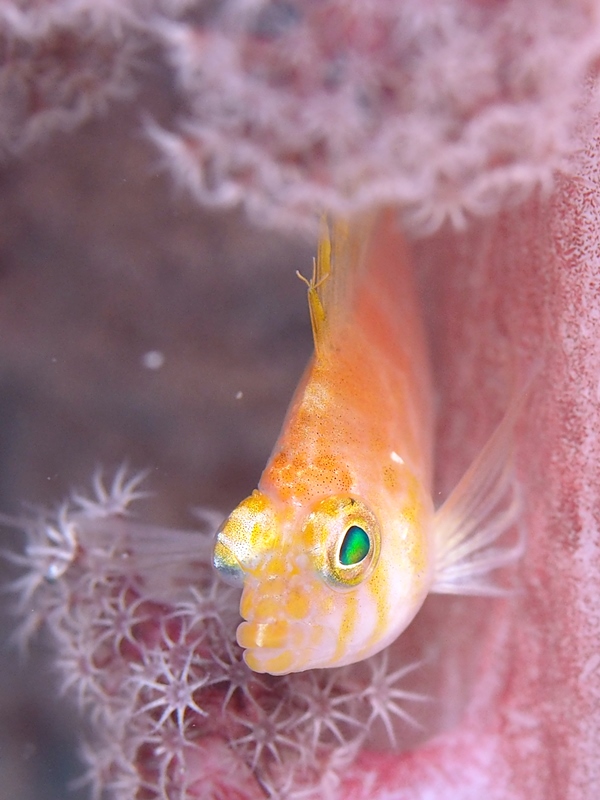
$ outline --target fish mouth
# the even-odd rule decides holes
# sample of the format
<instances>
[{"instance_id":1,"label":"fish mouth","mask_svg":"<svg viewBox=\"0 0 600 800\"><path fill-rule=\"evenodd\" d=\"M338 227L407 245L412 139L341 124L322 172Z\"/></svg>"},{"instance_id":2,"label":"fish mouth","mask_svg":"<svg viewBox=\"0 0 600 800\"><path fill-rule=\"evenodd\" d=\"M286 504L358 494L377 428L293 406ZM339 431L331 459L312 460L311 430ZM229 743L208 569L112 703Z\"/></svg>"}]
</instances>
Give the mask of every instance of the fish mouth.
<instances>
[{"instance_id":1,"label":"fish mouth","mask_svg":"<svg viewBox=\"0 0 600 800\"><path fill-rule=\"evenodd\" d=\"M310 625L302 622L283 620L275 620L265 622L249 621L241 623L237 630L237 642L244 650L244 661L255 672L279 675L300 671L315 666L315 661L320 660L324 654L321 649L327 640L327 629L319 625Z\"/></svg>"},{"instance_id":2,"label":"fish mouth","mask_svg":"<svg viewBox=\"0 0 600 800\"><path fill-rule=\"evenodd\" d=\"M237 641L240 646L247 649L256 648L281 649L289 646L291 638L290 623L285 620L270 622L245 622L240 624L237 631Z\"/></svg>"},{"instance_id":3,"label":"fish mouth","mask_svg":"<svg viewBox=\"0 0 600 800\"><path fill-rule=\"evenodd\" d=\"M240 611L244 621L237 627L237 642L244 650L244 660L253 671L279 675L310 668L327 656L328 644L335 640L335 633L323 624L328 618L315 600L316 592L311 592L298 585L294 578L277 576L264 583L254 581L251 577L247 580L241 600Z\"/></svg>"}]
</instances>

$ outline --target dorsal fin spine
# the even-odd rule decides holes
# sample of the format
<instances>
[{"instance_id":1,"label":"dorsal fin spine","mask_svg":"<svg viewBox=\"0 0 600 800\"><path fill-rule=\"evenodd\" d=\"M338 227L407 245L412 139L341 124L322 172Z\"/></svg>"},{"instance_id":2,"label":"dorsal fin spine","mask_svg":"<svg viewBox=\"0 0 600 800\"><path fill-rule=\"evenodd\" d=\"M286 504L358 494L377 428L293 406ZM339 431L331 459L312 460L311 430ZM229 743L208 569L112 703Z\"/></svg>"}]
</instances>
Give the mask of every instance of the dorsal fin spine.
<instances>
[{"instance_id":1,"label":"dorsal fin spine","mask_svg":"<svg viewBox=\"0 0 600 800\"><path fill-rule=\"evenodd\" d=\"M299 277L306 283L311 323L316 355L323 355L331 338L332 331L349 319L365 251L369 239L372 220L370 215L361 220L355 219L351 221L343 218L332 219L323 214L321 225L321 232L316 258L313 263L313 272L310 281L298 273Z\"/></svg>"}]
</instances>

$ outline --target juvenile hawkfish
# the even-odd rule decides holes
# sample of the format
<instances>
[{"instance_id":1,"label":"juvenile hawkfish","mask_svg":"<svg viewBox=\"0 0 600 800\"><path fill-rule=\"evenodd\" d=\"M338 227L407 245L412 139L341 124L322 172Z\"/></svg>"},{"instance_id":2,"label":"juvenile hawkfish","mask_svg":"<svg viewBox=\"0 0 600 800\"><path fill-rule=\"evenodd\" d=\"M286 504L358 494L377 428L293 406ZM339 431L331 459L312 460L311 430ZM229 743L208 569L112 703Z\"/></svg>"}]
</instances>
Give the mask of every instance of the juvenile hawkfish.
<instances>
[{"instance_id":1,"label":"juvenile hawkfish","mask_svg":"<svg viewBox=\"0 0 600 800\"><path fill-rule=\"evenodd\" d=\"M489 550L489 545L514 522L517 508L510 465L514 404L482 452L442 507L436 511L431 496L433 423L429 364L422 326L404 242L388 210L373 221L351 225L341 221L325 227L308 293L315 352L297 389L271 457L254 492L233 511L218 532L213 563L226 580L243 586L240 610L244 620L236 633L247 663L254 671L278 674L357 662L384 648L408 626L429 592L494 593L488 573L514 557L514 550Z\"/></svg>"}]
</instances>

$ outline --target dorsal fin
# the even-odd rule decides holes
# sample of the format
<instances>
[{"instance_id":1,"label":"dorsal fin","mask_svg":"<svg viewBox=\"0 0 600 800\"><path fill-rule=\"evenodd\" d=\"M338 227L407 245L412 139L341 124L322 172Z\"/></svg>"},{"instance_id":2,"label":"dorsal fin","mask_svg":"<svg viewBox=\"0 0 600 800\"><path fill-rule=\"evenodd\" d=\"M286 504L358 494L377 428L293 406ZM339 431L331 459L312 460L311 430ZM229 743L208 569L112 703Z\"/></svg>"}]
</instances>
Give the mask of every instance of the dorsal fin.
<instances>
[{"instance_id":1,"label":"dorsal fin","mask_svg":"<svg viewBox=\"0 0 600 800\"><path fill-rule=\"evenodd\" d=\"M355 218L351 220L340 218L333 220L323 216L321 224L321 232L316 259L314 259L312 276L309 280L297 273L307 286L309 309L315 347L318 356L324 353L341 321L347 320L355 297L355 292L372 226L372 215L368 214L359 220Z\"/></svg>"}]
</instances>

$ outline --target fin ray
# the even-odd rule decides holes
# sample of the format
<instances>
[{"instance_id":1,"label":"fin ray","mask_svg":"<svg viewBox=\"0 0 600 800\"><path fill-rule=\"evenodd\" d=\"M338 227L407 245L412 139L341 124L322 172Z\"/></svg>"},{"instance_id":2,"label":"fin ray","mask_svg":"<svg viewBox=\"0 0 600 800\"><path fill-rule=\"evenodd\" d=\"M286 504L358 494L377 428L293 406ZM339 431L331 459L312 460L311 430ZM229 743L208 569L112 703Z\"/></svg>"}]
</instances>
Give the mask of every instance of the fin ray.
<instances>
[{"instance_id":1,"label":"fin ray","mask_svg":"<svg viewBox=\"0 0 600 800\"><path fill-rule=\"evenodd\" d=\"M297 273L307 286L308 302L316 355L322 354L339 322L349 319L349 310L354 299L357 279L360 274L373 222L373 215L368 214L358 219L347 220L343 218L331 219L323 216L317 257L314 261L312 278L308 279Z\"/></svg>"},{"instance_id":2,"label":"fin ray","mask_svg":"<svg viewBox=\"0 0 600 800\"><path fill-rule=\"evenodd\" d=\"M434 530L436 554L436 573L432 591L438 593L502 596L508 592L490 577L491 573L518 560L525 549L522 532L517 525L517 540L510 545L494 547L495 543L517 524L523 506L520 489L514 471L513 447L514 429L530 385L530 380L511 403L503 418L488 441L445 502L437 511L434 518Z\"/></svg>"}]
</instances>

